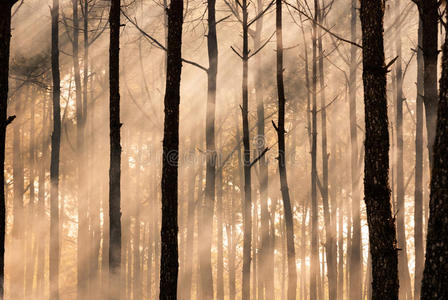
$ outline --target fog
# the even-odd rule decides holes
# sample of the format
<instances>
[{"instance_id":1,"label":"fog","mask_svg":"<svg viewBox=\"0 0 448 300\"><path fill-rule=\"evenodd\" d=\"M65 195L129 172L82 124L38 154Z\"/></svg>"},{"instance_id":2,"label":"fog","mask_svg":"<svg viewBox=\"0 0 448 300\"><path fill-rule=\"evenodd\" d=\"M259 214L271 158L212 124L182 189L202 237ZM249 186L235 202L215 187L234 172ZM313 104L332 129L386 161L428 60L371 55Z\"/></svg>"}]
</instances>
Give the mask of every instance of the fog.
<instances>
[{"instance_id":1,"label":"fog","mask_svg":"<svg viewBox=\"0 0 448 300\"><path fill-rule=\"evenodd\" d=\"M362 299L369 299L370 274L367 218L363 199L364 119L361 50L347 41L361 44L361 27L357 16L357 39L350 37L351 0L321 2L325 14L318 27L313 26L314 2L286 1L283 6L283 37L284 53L286 166L293 217L297 278L297 299L310 299L312 219L312 131L313 28L322 36L323 52L317 53L316 60L323 56L323 83L317 69L317 149L318 264L315 268L318 299L330 299L327 257L327 229L333 233L336 258L338 299L355 299L349 287L359 286ZM242 299L244 180L243 176L242 109L242 61L238 55L242 50L242 26L232 9L238 9L238 1L216 1L218 64L215 129L216 177L214 212L207 210L205 190L207 153L205 139L207 92L207 7L205 1L185 0L182 53L183 61L181 80L178 223L179 264L178 299L203 299L204 283L200 275L200 261L210 253L215 299ZM108 290L109 204L109 59L109 1L88 0L88 58L84 46L84 1L78 1L80 86L76 87L73 54L73 1L61 0L59 28L62 120L59 184L60 243L59 288L60 299L105 299ZM52 124L52 91L50 59L51 28L50 1L24 0L13 7L8 113L17 117L7 129L5 172L7 223L5 263L5 299L51 299L49 270L50 226L50 163ZM121 181L122 238L121 265L121 299L157 299L159 294L162 150L166 64L166 19L163 1L122 1L120 44L121 144L122 148ZM249 1L249 21L268 8L249 29L249 120L251 156L252 193L251 299L286 299L288 277L285 221L279 179L277 133L274 127L278 119L276 74L275 5L266 0ZM400 286L407 286L413 295L415 271L414 217L417 50L418 10L411 1L402 1L398 8L388 0L385 16L385 50L387 63L397 56L397 39L401 40L401 61L403 78L403 154L404 212L397 209L397 169L396 104L396 62L390 68L387 85L390 134L390 181L393 216L403 213L406 244L400 246L399 256L406 258L409 280L400 275ZM427 227L429 192L429 166L425 129L423 152L423 229ZM269 148L262 156L268 169L267 186L268 219L262 217L260 161L260 148ZM332 226L325 226L322 196L325 156L328 160L328 197ZM203 211L212 213L213 222L211 251L201 238ZM351 140L349 84L355 84L357 141ZM360 265L353 257L352 242L355 229L361 232ZM258 133L257 96L263 100L264 136ZM356 48L357 73L354 82L350 78L350 58L352 46ZM360 201L360 228L354 228L352 201ZM322 111L326 112L327 153L322 153ZM274 245L270 255L263 243L263 221L268 223L268 240ZM82 144L78 142L79 126L77 112L80 102L83 117ZM355 173L351 172L352 143L357 145ZM253 45L257 27L261 32L261 43ZM358 264L361 272L355 277L354 264ZM273 257L273 269L265 268ZM322 94L326 105L321 106Z\"/></svg>"}]
</instances>

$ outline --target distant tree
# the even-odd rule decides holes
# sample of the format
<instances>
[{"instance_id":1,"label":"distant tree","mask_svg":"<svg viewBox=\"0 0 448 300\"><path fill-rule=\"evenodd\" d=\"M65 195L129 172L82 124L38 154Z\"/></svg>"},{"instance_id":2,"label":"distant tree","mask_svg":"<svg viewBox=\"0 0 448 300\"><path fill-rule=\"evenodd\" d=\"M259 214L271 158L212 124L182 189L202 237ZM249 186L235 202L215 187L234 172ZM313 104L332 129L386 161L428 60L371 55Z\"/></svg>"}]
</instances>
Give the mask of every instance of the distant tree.
<instances>
[{"instance_id":1,"label":"distant tree","mask_svg":"<svg viewBox=\"0 0 448 300\"><path fill-rule=\"evenodd\" d=\"M365 117L365 156L364 181L365 199L369 232L369 239L372 264L372 299L398 299L398 258L396 244L395 220L392 216L391 210L389 180L389 140L386 89L386 80L387 66L385 66L383 34L384 0L361 0L360 18L362 27L363 79L364 89Z\"/></svg>"},{"instance_id":2,"label":"distant tree","mask_svg":"<svg viewBox=\"0 0 448 300\"><path fill-rule=\"evenodd\" d=\"M440 94L438 108L437 128L435 137L433 163L431 178L430 211L426 247L426 254L421 293L421 299L425 300L430 299L448 299L448 287L446 283L448 279L448 195L448 130L448 36L446 25L445 27L445 40L442 49L442 74L440 80ZM443 15L447 15L446 7Z\"/></svg>"}]
</instances>

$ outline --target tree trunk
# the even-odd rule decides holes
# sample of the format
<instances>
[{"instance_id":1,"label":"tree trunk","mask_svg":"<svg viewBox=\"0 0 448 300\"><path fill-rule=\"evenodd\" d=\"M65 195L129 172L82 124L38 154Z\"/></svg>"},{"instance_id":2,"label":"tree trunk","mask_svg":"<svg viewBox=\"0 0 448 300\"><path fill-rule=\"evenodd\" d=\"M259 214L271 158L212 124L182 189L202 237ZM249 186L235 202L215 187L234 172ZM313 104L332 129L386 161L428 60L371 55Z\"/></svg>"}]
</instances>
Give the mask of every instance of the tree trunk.
<instances>
[{"instance_id":1,"label":"tree trunk","mask_svg":"<svg viewBox=\"0 0 448 300\"><path fill-rule=\"evenodd\" d=\"M12 237L11 248L17 250L17 255L11 256L11 264L16 267L11 272L10 290L11 288L11 296L19 299L24 297L24 277L25 265L22 260L25 254L24 248L25 244L25 237L24 232L26 228L24 222L24 202L23 196L25 191L24 186L24 175L23 152L22 140L23 134L21 128L24 122L23 109L23 102L27 102L28 98L28 91L20 93L14 100L14 112L16 116L19 116L18 121L13 126L13 183L13 192L14 196L12 213L13 215L13 220L11 233Z\"/></svg>"},{"instance_id":2,"label":"tree trunk","mask_svg":"<svg viewBox=\"0 0 448 300\"><path fill-rule=\"evenodd\" d=\"M442 73L440 81L440 96L438 106L437 131L435 136L433 164L431 178L430 211L427 236L425 268L424 269L421 294L421 299L444 299L448 298L448 287L446 283L448 279L448 221L447 217L448 213L448 153L446 150L448 147L448 35L445 26L445 40L442 49ZM448 15L445 7L444 16Z\"/></svg>"},{"instance_id":3,"label":"tree trunk","mask_svg":"<svg viewBox=\"0 0 448 300\"><path fill-rule=\"evenodd\" d=\"M287 251L288 275L288 286L287 299L292 300L296 299L297 279L296 261L295 256L293 213L288 186L286 167L285 126L285 98L283 76L283 49L282 26L282 0L276 0L276 31L277 49L276 53L277 65L277 70L276 75L277 81L278 103L278 123L276 128L278 137L278 161L280 180L280 185L283 202L286 235Z\"/></svg>"},{"instance_id":4,"label":"tree trunk","mask_svg":"<svg viewBox=\"0 0 448 300\"><path fill-rule=\"evenodd\" d=\"M360 16L362 28L363 77L365 110L365 176L364 181L365 199L369 232L370 249L372 260L372 299L398 299L398 262L396 244L396 236L394 220L391 213L389 179L389 141L387 107L386 90L386 71L384 56L383 33L384 1L379 0L361 0Z\"/></svg>"},{"instance_id":5,"label":"tree trunk","mask_svg":"<svg viewBox=\"0 0 448 300\"><path fill-rule=\"evenodd\" d=\"M399 273L400 289L399 298L405 300L408 298L412 299L410 277L408 265L406 239L405 224L405 201L403 155L403 80L402 61L401 38L401 31L400 26L397 26L395 39L396 55L399 57L395 63L396 95L396 148L396 184L397 224L398 246L401 249L398 256L399 260ZM395 9L396 17L399 18L401 13L400 6L400 0L395 0Z\"/></svg>"},{"instance_id":6,"label":"tree trunk","mask_svg":"<svg viewBox=\"0 0 448 300\"><path fill-rule=\"evenodd\" d=\"M252 235L251 237L252 221L251 208L252 204L251 195L251 182L250 151L248 109L248 61L249 57L248 40L248 7L247 0L242 0L242 12L243 42L243 51L242 56L243 64L242 87L242 112L243 134L243 141L244 153L243 157L244 167L244 191L243 214L243 253L242 288L242 299L250 299L250 275L251 251Z\"/></svg>"},{"instance_id":7,"label":"tree trunk","mask_svg":"<svg viewBox=\"0 0 448 300\"><path fill-rule=\"evenodd\" d=\"M182 66L181 55L183 13L183 0L172 0L170 6L167 10L168 18L167 64L166 86L164 103L165 107L165 113L163 147L162 187L162 212L161 245L160 286L160 300L177 299L178 259L178 246L177 242L178 236L178 165L179 143L179 115L180 93L181 68Z\"/></svg>"},{"instance_id":8,"label":"tree trunk","mask_svg":"<svg viewBox=\"0 0 448 300\"><path fill-rule=\"evenodd\" d=\"M319 266L318 221L317 185L317 106L317 38L316 36L317 32L317 13L315 13L312 34L312 47L313 49L312 58L312 110L311 155L311 219L312 225L311 232L311 250L310 273L310 299L314 300L318 299L318 290L317 277L320 272L318 271ZM318 11L318 5L316 0L315 3L315 11Z\"/></svg>"},{"instance_id":9,"label":"tree trunk","mask_svg":"<svg viewBox=\"0 0 448 300\"><path fill-rule=\"evenodd\" d=\"M0 128L0 143L1 147L0 152L0 182L4 183L5 181L4 173L5 165L6 130L8 122L7 117L8 85L10 48L11 30L11 9L16 1L11 0L9 1L3 1L0 5L0 88L0 117L2 121ZM5 246L6 224L6 207L5 184L0 184L0 215L2 220L0 222L0 299L3 299L4 293L4 286Z\"/></svg>"},{"instance_id":10,"label":"tree trunk","mask_svg":"<svg viewBox=\"0 0 448 300\"><path fill-rule=\"evenodd\" d=\"M140 226L141 228L140 219L140 214L141 208L140 201L141 197L140 188L141 175L142 155L142 133L140 132L139 134L137 150L136 171L136 181L134 205L134 218L133 251L133 277L132 275L133 283L133 299L137 300L142 298L141 288L142 284L141 283L142 279L140 265L141 267L140 250Z\"/></svg>"},{"instance_id":11,"label":"tree trunk","mask_svg":"<svg viewBox=\"0 0 448 300\"><path fill-rule=\"evenodd\" d=\"M216 269L217 277L217 300L224 300L224 261L223 254L224 250L223 245L223 176L222 167L218 171L216 178L217 190L217 225L217 271Z\"/></svg>"},{"instance_id":12,"label":"tree trunk","mask_svg":"<svg viewBox=\"0 0 448 300\"><path fill-rule=\"evenodd\" d=\"M356 81L357 75L357 47L351 44L350 55L349 92L350 138L351 150L350 154L351 170L351 210L353 229L353 233L350 251L350 255L349 282L350 286L349 295L350 299L360 299L362 290L362 265L361 253L362 253L361 235L360 204L361 198L359 190L359 177L358 152L357 119L356 93L357 87ZM351 40L356 42L357 36L356 24L357 14L357 0L351 0Z\"/></svg>"},{"instance_id":13,"label":"tree trunk","mask_svg":"<svg viewBox=\"0 0 448 300\"><path fill-rule=\"evenodd\" d=\"M423 82L424 95L423 100L425 108L426 125L427 131L428 149L430 165L432 165L433 151L433 146L436 129L437 107L438 100L437 85L437 70L438 48L438 30L439 12L438 14L439 1L435 0L416 0L418 5L420 17L422 24L422 46L424 66Z\"/></svg>"},{"instance_id":14,"label":"tree trunk","mask_svg":"<svg viewBox=\"0 0 448 300\"><path fill-rule=\"evenodd\" d=\"M82 92L79 58L79 28L78 5L78 0L72 0L73 14L73 38L72 43L74 72L76 99L76 115L77 137L76 141L77 155L78 195L78 228L77 251L77 296L78 300L85 299L87 295L89 279L89 270L86 258L88 257L84 250L89 248L87 213L86 184L84 180L86 175L84 165L85 160L84 149L84 133L83 124L84 120L82 102Z\"/></svg>"},{"instance_id":15,"label":"tree trunk","mask_svg":"<svg viewBox=\"0 0 448 300\"><path fill-rule=\"evenodd\" d=\"M421 283L423 272L424 261L423 230L423 92L423 55L421 47L422 43L422 21L419 19L417 56L417 84L416 107L416 124L415 147L415 180L414 203L414 223L415 259L414 299L420 299Z\"/></svg>"},{"instance_id":16,"label":"tree trunk","mask_svg":"<svg viewBox=\"0 0 448 300\"><path fill-rule=\"evenodd\" d=\"M60 100L60 82L59 59L59 0L53 0L53 6L51 12L52 16L51 47L51 66L53 81L53 132L51 138L51 152L50 175L50 237L50 294L52 299L59 300L59 264L60 260L59 215L59 163L60 151L61 129Z\"/></svg>"},{"instance_id":17,"label":"tree trunk","mask_svg":"<svg viewBox=\"0 0 448 300\"><path fill-rule=\"evenodd\" d=\"M325 54L323 50L322 39L322 30L319 29L318 34L319 67L319 75L321 103L321 114L322 148L322 199L324 212L325 234L326 237L325 248L327 267L328 287L329 299L337 299L337 265L336 254L335 225L331 212L337 208L329 206L328 175L328 157L329 157L327 149L327 125L325 88L324 73L324 58ZM322 0L322 10L319 6L318 14L320 24L323 23L325 4ZM320 3L317 0L316 3Z\"/></svg>"},{"instance_id":18,"label":"tree trunk","mask_svg":"<svg viewBox=\"0 0 448 300\"><path fill-rule=\"evenodd\" d=\"M213 230L213 222L215 195L216 156L215 145L215 114L216 94L218 55L217 38L216 33L215 0L207 0L208 22L208 29L207 40L209 63L209 68L207 73L208 85L206 119L206 130L205 134L206 142L206 175L205 200L202 209L202 223L200 233L201 237L202 251L200 263L200 267L202 291L202 297L206 300L212 300L214 294L211 255L211 251Z\"/></svg>"},{"instance_id":19,"label":"tree trunk","mask_svg":"<svg viewBox=\"0 0 448 300\"><path fill-rule=\"evenodd\" d=\"M121 248L121 191L120 187L121 183L121 162L120 127L121 127L120 118L119 72L120 20L120 0L111 0L110 17L109 15L110 33L109 64L110 99L109 107L110 135L110 158L109 181L109 277L109 299L117 299L120 297L122 286L120 286Z\"/></svg>"}]
</instances>

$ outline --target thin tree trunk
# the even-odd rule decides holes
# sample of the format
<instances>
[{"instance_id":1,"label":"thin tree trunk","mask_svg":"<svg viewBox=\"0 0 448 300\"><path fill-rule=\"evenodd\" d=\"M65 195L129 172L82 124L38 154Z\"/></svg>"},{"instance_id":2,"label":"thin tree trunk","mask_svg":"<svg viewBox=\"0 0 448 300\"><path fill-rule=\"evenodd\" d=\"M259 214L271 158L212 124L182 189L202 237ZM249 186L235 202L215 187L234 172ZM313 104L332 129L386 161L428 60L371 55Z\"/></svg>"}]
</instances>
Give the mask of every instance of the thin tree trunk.
<instances>
[{"instance_id":1,"label":"thin tree trunk","mask_svg":"<svg viewBox=\"0 0 448 300\"><path fill-rule=\"evenodd\" d=\"M209 68L207 73L208 85L206 117L206 131L205 135L206 141L206 175L205 200L202 209L202 223L200 233L201 237L202 251L200 263L200 269L202 289L202 299L209 300L213 299L214 291L211 258L211 252L213 229L213 222L215 195L216 156L215 145L215 114L216 92L217 77L218 57L218 52L216 31L215 0L207 0L208 22L208 29L207 40L209 63Z\"/></svg>"},{"instance_id":2,"label":"thin tree trunk","mask_svg":"<svg viewBox=\"0 0 448 300\"><path fill-rule=\"evenodd\" d=\"M14 196L13 207L12 240L11 247L17 251L17 255L11 256L12 265L15 266L11 273L10 289L12 297L19 299L24 297L24 277L25 265L22 260L25 254L24 248L25 244L25 237L24 232L26 228L24 222L24 202L23 196L25 191L24 188L24 171L22 138L23 134L21 128L25 118L23 116L23 102L28 102L28 87L25 88L25 93L19 93L14 102L14 112L16 116L19 116L18 121L13 126L13 192Z\"/></svg>"},{"instance_id":3,"label":"thin tree trunk","mask_svg":"<svg viewBox=\"0 0 448 300\"><path fill-rule=\"evenodd\" d=\"M78 0L72 0L73 16L73 38L72 42L74 73L76 97L76 113L77 135L76 143L77 151L77 155L78 195L78 228L77 251L77 296L78 300L85 299L87 295L89 280L90 282L88 265L86 261L87 256L84 249L89 249L88 229L87 218L87 212L86 185L84 179L86 175L84 165L86 158L84 154L83 110L82 103L82 92L79 58L79 28L78 5Z\"/></svg>"},{"instance_id":4,"label":"thin tree trunk","mask_svg":"<svg viewBox=\"0 0 448 300\"><path fill-rule=\"evenodd\" d=\"M133 283L133 299L137 300L142 299L141 286L141 272L140 265L141 267L140 250L140 226L141 228L140 219L140 212L141 208L140 201L141 198L140 187L139 187L141 179L142 149L142 133L140 132L139 134L137 150L136 171L136 181L134 205L134 223L133 246L133 277L132 275Z\"/></svg>"},{"instance_id":5,"label":"thin tree trunk","mask_svg":"<svg viewBox=\"0 0 448 300\"><path fill-rule=\"evenodd\" d=\"M249 57L248 40L248 7L247 0L242 0L242 16L243 38L243 49L242 56L243 64L242 87L242 112L243 134L243 141L244 153L243 157L244 167L244 191L243 214L243 259L242 282L242 299L250 299L250 273L252 238L251 233L252 225L251 204L252 206L251 193L251 183L250 150L249 132L248 107L248 61Z\"/></svg>"},{"instance_id":6,"label":"thin tree trunk","mask_svg":"<svg viewBox=\"0 0 448 300\"><path fill-rule=\"evenodd\" d=\"M25 296L26 298L31 296L33 292L33 284L36 256L34 255L35 249L35 229L34 231L35 217L35 144L35 103L34 99L31 99L30 108L30 120L29 143L29 202L27 210L27 236L25 241L27 245L26 251L27 263L26 267Z\"/></svg>"},{"instance_id":7,"label":"thin tree trunk","mask_svg":"<svg viewBox=\"0 0 448 300\"><path fill-rule=\"evenodd\" d=\"M440 80L440 96L438 106L437 131L435 137L433 163L431 178L430 212L427 237L425 266L423 276L421 295L421 299L444 299L448 298L448 287L446 283L448 279L448 269L447 265L448 257L448 221L447 217L448 211L448 196L447 192L448 184L448 153L446 150L448 146L448 35L446 25L445 26L445 40L442 49L442 74ZM448 11L445 6L443 16L447 16Z\"/></svg>"},{"instance_id":8,"label":"thin tree trunk","mask_svg":"<svg viewBox=\"0 0 448 300\"><path fill-rule=\"evenodd\" d=\"M398 256L399 260L399 273L400 289L399 298L405 300L408 298L412 299L410 277L408 265L406 239L405 224L405 201L403 155L403 80L402 61L401 38L401 30L399 25L396 29L396 36L395 40L396 54L399 57L395 63L396 77L395 75L396 83L396 146L397 153L396 156L396 183L397 223L398 246L401 250ZM400 0L395 0L395 12L397 17L399 17L401 13L400 6Z\"/></svg>"},{"instance_id":9,"label":"thin tree trunk","mask_svg":"<svg viewBox=\"0 0 448 300\"><path fill-rule=\"evenodd\" d=\"M328 287L329 299L337 299L337 264L336 255L335 224L330 212L337 208L329 206L328 175L328 162L327 139L327 124L325 88L324 71L324 58L325 54L323 50L322 39L322 32L320 29L318 33L319 69L320 94L321 98L321 120L322 142L322 198L324 214L325 232L326 241L325 244L325 248L327 267ZM322 0L322 9L319 7L318 15L320 23L323 23L323 19L325 4Z\"/></svg>"},{"instance_id":10,"label":"thin tree trunk","mask_svg":"<svg viewBox=\"0 0 448 300\"><path fill-rule=\"evenodd\" d=\"M350 151L351 159L351 210L353 229L350 251L349 285L350 283L349 299L360 299L362 290L362 265L361 252L362 254L360 214L360 205L361 197L359 191L359 177L358 152L357 119L356 93L357 87L356 81L357 75L357 47L351 44L350 55L349 92L350 135L351 153ZM355 41L357 38L356 22L357 16L357 0L351 0L351 40Z\"/></svg>"},{"instance_id":11,"label":"thin tree trunk","mask_svg":"<svg viewBox=\"0 0 448 300\"><path fill-rule=\"evenodd\" d=\"M119 299L122 287L120 284L121 248L121 191L120 187L121 183L121 162L120 127L121 127L120 118L119 72L120 20L120 0L111 0L110 17L109 15L110 33L109 65L110 101L109 105L110 137L110 158L109 181L109 280L108 299Z\"/></svg>"},{"instance_id":12,"label":"thin tree trunk","mask_svg":"<svg viewBox=\"0 0 448 300\"><path fill-rule=\"evenodd\" d=\"M179 115L180 93L181 68L182 66L181 55L183 13L183 0L172 0L167 10L168 18L167 64L166 86L164 103L165 107L165 113L163 147L162 188L162 216L161 239L160 290L160 300L176 299L177 295L178 263L178 215L177 211L178 207L178 167L179 141Z\"/></svg>"},{"instance_id":13,"label":"thin tree trunk","mask_svg":"<svg viewBox=\"0 0 448 300\"><path fill-rule=\"evenodd\" d=\"M285 97L283 77L283 49L282 26L282 0L276 0L276 29L277 49L276 53L277 63L277 70L276 74L277 80L278 104L278 123L276 128L278 137L278 161L280 180L280 186L283 202L285 227L287 248L288 278L288 285L287 300L296 300L297 278L294 238L294 230L292 206L288 187L286 167L285 130L285 105L286 101Z\"/></svg>"},{"instance_id":14,"label":"thin tree trunk","mask_svg":"<svg viewBox=\"0 0 448 300\"><path fill-rule=\"evenodd\" d=\"M416 124L415 147L415 180L414 203L414 222L415 258L415 269L414 292L414 299L420 299L421 283L423 272L424 261L423 230L423 91L423 55L421 47L422 43L422 21L419 19L417 59L417 85L416 108Z\"/></svg>"},{"instance_id":15,"label":"thin tree trunk","mask_svg":"<svg viewBox=\"0 0 448 300\"><path fill-rule=\"evenodd\" d=\"M310 299L314 300L318 299L318 289L317 280L319 265L318 224L317 184L317 106L317 38L316 36L317 32L317 13L315 13L312 34L312 46L313 50L312 67L312 128L311 137L312 135L311 149L311 161L312 159L311 168L311 218L312 222L311 245L310 278ZM315 12L318 11L317 6L318 6L317 1L315 1Z\"/></svg>"},{"instance_id":16,"label":"thin tree trunk","mask_svg":"<svg viewBox=\"0 0 448 300\"><path fill-rule=\"evenodd\" d=\"M216 177L217 191L217 229L217 264L217 300L224 300L224 261L223 254L224 250L223 243L223 177L222 168L220 168L218 172Z\"/></svg>"},{"instance_id":17,"label":"thin tree trunk","mask_svg":"<svg viewBox=\"0 0 448 300\"><path fill-rule=\"evenodd\" d=\"M362 28L363 77L364 89L365 115L365 176L364 181L365 199L369 232L370 249L372 260L372 299L398 299L398 261L396 245L396 236L394 220L391 213L389 180L389 141L387 107L386 90L386 71L384 55L383 32L384 2L380 0L361 0L360 16Z\"/></svg>"},{"instance_id":18,"label":"thin tree trunk","mask_svg":"<svg viewBox=\"0 0 448 300\"><path fill-rule=\"evenodd\" d=\"M47 130L48 114L49 114L46 103L45 98L44 98L42 110L42 115L41 146L41 154L39 162L38 197L38 201L37 214L39 218L43 224L39 227L37 237L40 242L38 244L37 263L36 286L36 294L39 298L44 296L44 285L45 277L44 279L45 265L45 248L46 230L42 228L46 221L45 206L45 170L47 159L48 145L46 137Z\"/></svg>"},{"instance_id":19,"label":"thin tree trunk","mask_svg":"<svg viewBox=\"0 0 448 300\"><path fill-rule=\"evenodd\" d=\"M195 215L195 197L194 199L195 192L197 172L195 169L195 165L193 161L190 162L189 175L189 180L187 196L188 197L187 208L187 224L185 258L185 266L183 283L183 295L182 299L187 300L191 300L192 286L193 262L194 248L193 250ZM194 154L195 148L195 141L191 141L190 153Z\"/></svg>"},{"instance_id":20,"label":"thin tree trunk","mask_svg":"<svg viewBox=\"0 0 448 300\"><path fill-rule=\"evenodd\" d=\"M51 11L52 17L52 24L51 60L51 64L53 83L53 132L51 138L51 152L50 175L50 237L50 291L51 299L59 300L59 266L60 262L59 219L59 163L60 151L61 129L60 100L60 82L59 59L59 0L53 0L53 6Z\"/></svg>"}]
</instances>

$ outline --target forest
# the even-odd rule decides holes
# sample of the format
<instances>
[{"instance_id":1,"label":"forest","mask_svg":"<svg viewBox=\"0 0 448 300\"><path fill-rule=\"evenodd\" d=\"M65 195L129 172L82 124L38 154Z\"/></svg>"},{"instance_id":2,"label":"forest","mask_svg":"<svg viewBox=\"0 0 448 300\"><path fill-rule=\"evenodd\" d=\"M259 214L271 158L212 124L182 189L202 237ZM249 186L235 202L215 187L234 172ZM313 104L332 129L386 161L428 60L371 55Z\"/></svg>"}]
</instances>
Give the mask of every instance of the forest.
<instances>
[{"instance_id":1,"label":"forest","mask_svg":"<svg viewBox=\"0 0 448 300\"><path fill-rule=\"evenodd\" d=\"M448 299L448 6L445 0L0 0L0 182L0 300L29 300L144 300L411 300Z\"/></svg>"}]
</instances>

